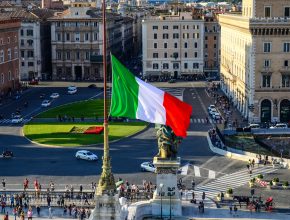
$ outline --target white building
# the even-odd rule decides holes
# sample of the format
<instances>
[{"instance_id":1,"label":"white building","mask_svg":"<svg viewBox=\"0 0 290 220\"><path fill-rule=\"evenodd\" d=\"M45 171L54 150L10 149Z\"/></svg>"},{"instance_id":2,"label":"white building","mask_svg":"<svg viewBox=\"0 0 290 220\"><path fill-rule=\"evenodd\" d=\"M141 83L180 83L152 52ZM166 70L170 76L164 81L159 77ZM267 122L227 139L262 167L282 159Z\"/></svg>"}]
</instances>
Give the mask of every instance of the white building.
<instances>
[{"instance_id":1,"label":"white building","mask_svg":"<svg viewBox=\"0 0 290 220\"><path fill-rule=\"evenodd\" d=\"M204 45L204 20L200 19L194 19L191 12L182 12L174 15L159 16L151 17L143 20L142 27L143 58L143 76L147 77L150 76L166 76L170 75L171 77L190 76L203 73L204 56L203 51Z\"/></svg>"}]
</instances>

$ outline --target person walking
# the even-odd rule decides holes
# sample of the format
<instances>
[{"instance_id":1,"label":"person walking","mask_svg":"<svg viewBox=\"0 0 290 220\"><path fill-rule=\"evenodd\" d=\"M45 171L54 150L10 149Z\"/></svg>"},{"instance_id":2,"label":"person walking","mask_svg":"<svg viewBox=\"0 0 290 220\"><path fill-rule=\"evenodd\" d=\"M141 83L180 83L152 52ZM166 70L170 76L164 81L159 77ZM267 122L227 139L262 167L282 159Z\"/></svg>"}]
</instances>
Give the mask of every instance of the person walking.
<instances>
[{"instance_id":1,"label":"person walking","mask_svg":"<svg viewBox=\"0 0 290 220\"><path fill-rule=\"evenodd\" d=\"M32 213L32 208L30 207L27 213L28 220L32 220L33 212Z\"/></svg>"},{"instance_id":2,"label":"person walking","mask_svg":"<svg viewBox=\"0 0 290 220\"><path fill-rule=\"evenodd\" d=\"M2 181L2 185L4 191L6 188L5 189L6 185L6 179L3 178Z\"/></svg>"},{"instance_id":3,"label":"person walking","mask_svg":"<svg viewBox=\"0 0 290 220\"><path fill-rule=\"evenodd\" d=\"M203 192L202 196L202 200L205 200L205 192Z\"/></svg>"},{"instance_id":4,"label":"person walking","mask_svg":"<svg viewBox=\"0 0 290 220\"><path fill-rule=\"evenodd\" d=\"M84 186L80 185L80 193L82 193L83 189L83 187Z\"/></svg>"},{"instance_id":5,"label":"person walking","mask_svg":"<svg viewBox=\"0 0 290 220\"><path fill-rule=\"evenodd\" d=\"M50 205L48 210L49 212L49 217L51 220L53 216L52 213L52 209Z\"/></svg>"},{"instance_id":6,"label":"person walking","mask_svg":"<svg viewBox=\"0 0 290 220\"><path fill-rule=\"evenodd\" d=\"M38 204L36 208L38 217L40 216L40 206Z\"/></svg>"},{"instance_id":7,"label":"person walking","mask_svg":"<svg viewBox=\"0 0 290 220\"><path fill-rule=\"evenodd\" d=\"M237 211L238 209L236 205L234 205L234 216L237 216Z\"/></svg>"}]
</instances>

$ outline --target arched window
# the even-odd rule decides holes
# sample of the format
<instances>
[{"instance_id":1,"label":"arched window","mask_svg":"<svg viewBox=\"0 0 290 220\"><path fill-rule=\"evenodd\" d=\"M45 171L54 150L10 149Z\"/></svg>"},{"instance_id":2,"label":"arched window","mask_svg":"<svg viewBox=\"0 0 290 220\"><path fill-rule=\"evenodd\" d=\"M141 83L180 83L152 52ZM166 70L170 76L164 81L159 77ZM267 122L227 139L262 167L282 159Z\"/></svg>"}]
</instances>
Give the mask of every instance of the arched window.
<instances>
[{"instance_id":1,"label":"arched window","mask_svg":"<svg viewBox=\"0 0 290 220\"><path fill-rule=\"evenodd\" d=\"M285 99L281 101L280 106L280 122L287 122L287 124L290 120L290 101L286 99Z\"/></svg>"},{"instance_id":2,"label":"arched window","mask_svg":"<svg viewBox=\"0 0 290 220\"><path fill-rule=\"evenodd\" d=\"M261 122L271 122L271 113L272 105L270 100L266 99L262 101L261 104L261 112L260 119L261 117Z\"/></svg>"}]
</instances>

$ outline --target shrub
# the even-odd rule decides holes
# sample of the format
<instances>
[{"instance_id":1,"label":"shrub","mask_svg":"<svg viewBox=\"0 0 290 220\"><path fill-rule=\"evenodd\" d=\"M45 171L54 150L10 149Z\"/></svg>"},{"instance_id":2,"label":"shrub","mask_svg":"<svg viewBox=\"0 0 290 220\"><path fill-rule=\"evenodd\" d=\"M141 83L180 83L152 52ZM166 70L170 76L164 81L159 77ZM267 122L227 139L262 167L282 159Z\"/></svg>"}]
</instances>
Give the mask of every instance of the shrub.
<instances>
[{"instance_id":1,"label":"shrub","mask_svg":"<svg viewBox=\"0 0 290 220\"><path fill-rule=\"evenodd\" d=\"M227 190L227 194L233 194L233 189L232 188L228 188Z\"/></svg>"},{"instance_id":2,"label":"shrub","mask_svg":"<svg viewBox=\"0 0 290 220\"><path fill-rule=\"evenodd\" d=\"M279 178L277 177L275 178L273 178L273 182L279 182Z\"/></svg>"},{"instance_id":3,"label":"shrub","mask_svg":"<svg viewBox=\"0 0 290 220\"><path fill-rule=\"evenodd\" d=\"M289 186L288 180L287 182L286 180L283 184L283 186Z\"/></svg>"},{"instance_id":4,"label":"shrub","mask_svg":"<svg viewBox=\"0 0 290 220\"><path fill-rule=\"evenodd\" d=\"M263 179L263 175L262 174L258 174L257 178L262 179Z\"/></svg>"},{"instance_id":5,"label":"shrub","mask_svg":"<svg viewBox=\"0 0 290 220\"><path fill-rule=\"evenodd\" d=\"M251 184L252 183L255 183L256 179L257 178L254 178L250 179Z\"/></svg>"},{"instance_id":6,"label":"shrub","mask_svg":"<svg viewBox=\"0 0 290 220\"><path fill-rule=\"evenodd\" d=\"M269 183L270 186L273 186L273 182L271 180Z\"/></svg>"}]
</instances>

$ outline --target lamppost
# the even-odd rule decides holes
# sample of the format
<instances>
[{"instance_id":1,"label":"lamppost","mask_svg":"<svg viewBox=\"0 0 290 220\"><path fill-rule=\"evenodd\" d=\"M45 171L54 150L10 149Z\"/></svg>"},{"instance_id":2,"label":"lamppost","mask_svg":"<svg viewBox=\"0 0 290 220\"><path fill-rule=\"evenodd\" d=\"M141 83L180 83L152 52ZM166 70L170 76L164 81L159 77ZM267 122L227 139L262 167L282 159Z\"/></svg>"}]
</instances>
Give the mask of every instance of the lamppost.
<instances>
[{"instance_id":1,"label":"lamppost","mask_svg":"<svg viewBox=\"0 0 290 220\"><path fill-rule=\"evenodd\" d=\"M175 195L175 187L168 187L168 192L167 196L168 194L170 201L169 199L170 203L170 211L169 209L170 213L170 220L172 219L171 216L172 216L171 207L171 197Z\"/></svg>"},{"instance_id":2,"label":"lamppost","mask_svg":"<svg viewBox=\"0 0 290 220\"><path fill-rule=\"evenodd\" d=\"M163 209L162 202L162 198L164 195L163 189L164 185L163 183L160 183L159 188L160 186L160 193L161 205L160 210L161 208L160 212L161 210L161 219L163 219Z\"/></svg>"}]
</instances>

